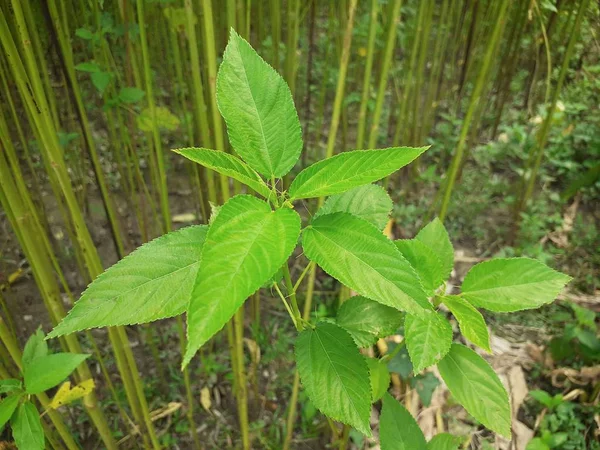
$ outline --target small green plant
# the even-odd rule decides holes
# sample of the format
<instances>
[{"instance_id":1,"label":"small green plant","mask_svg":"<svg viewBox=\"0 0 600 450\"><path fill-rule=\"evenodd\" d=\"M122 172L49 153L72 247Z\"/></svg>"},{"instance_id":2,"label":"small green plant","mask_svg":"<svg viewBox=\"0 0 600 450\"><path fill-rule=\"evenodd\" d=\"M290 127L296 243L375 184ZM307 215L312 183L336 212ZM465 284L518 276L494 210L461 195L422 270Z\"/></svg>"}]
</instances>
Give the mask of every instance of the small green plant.
<instances>
[{"instance_id":1,"label":"small green plant","mask_svg":"<svg viewBox=\"0 0 600 450\"><path fill-rule=\"evenodd\" d=\"M569 304L573 314L565 313L561 314L557 318L564 322L564 330L550 341L549 345L549 349L553 359L560 364L568 364L577 367L593 364L600 360L600 340L597 336L596 313L593 311L573 303Z\"/></svg>"},{"instance_id":2,"label":"small green plant","mask_svg":"<svg viewBox=\"0 0 600 450\"><path fill-rule=\"evenodd\" d=\"M0 380L0 395L5 395L4 399L0 401L0 429L10 422L13 437L18 450L41 450L46 448L45 439L39 412L31 397L42 393L56 386L67 378L89 355L85 354L61 353L50 354L42 331L38 330L26 343L22 357L22 379L8 379ZM48 408L54 409L82 396L89 391L90 386L79 386L77 390L70 390L70 383L65 383L58 391L53 401L48 404Z\"/></svg>"},{"instance_id":3,"label":"small green plant","mask_svg":"<svg viewBox=\"0 0 600 450\"><path fill-rule=\"evenodd\" d=\"M385 149L348 151L315 163L301 171L284 191L282 179L297 162L303 146L300 125L289 88L281 77L233 30L217 78L217 103L227 126L230 143L241 159L225 152L201 148L187 148L174 151L193 161L243 183L264 199L249 195L236 195L214 211L209 225L191 226L165 235L139 248L94 280L64 320L48 335L54 337L95 327L143 323L187 313L187 348L183 357L184 368L201 347L225 325L250 296L263 286L271 286L278 294L299 334L295 343L297 368L310 402L324 414L371 437L370 406L382 398L380 429L381 449L426 449L427 443L414 418L389 393L388 357L367 358L359 351L404 326L405 344L416 375L434 364L453 395L481 424L507 437L511 431L511 415L507 392L488 363L468 346L453 342L452 325L437 309L443 303L457 319L463 336L482 349L490 351L488 329L478 307L501 313L536 308L551 301L571 278L528 258L497 259L476 264L466 275L460 295L447 295L445 286L453 267L453 248L442 222L435 218L412 239L391 241L382 232L393 205L385 189L371 184L389 175L419 157L427 148L394 147ZM342 304L335 320L308 321L302 318L296 296L298 285L313 263L359 295ZM329 197L305 226L293 206L304 199ZM303 253L311 261L294 283L287 263L300 240ZM428 448L440 448L446 438L439 438Z\"/></svg>"},{"instance_id":4,"label":"small green plant","mask_svg":"<svg viewBox=\"0 0 600 450\"><path fill-rule=\"evenodd\" d=\"M597 412L597 407L591 404L580 404L568 401L560 394L553 395L541 390L534 390L529 393L531 397L546 409L540 424L537 436L528 443L526 450L548 450L552 449L569 450L600 450L600 444L593 438L594 416Z\"/></svg>"}]
</instances>

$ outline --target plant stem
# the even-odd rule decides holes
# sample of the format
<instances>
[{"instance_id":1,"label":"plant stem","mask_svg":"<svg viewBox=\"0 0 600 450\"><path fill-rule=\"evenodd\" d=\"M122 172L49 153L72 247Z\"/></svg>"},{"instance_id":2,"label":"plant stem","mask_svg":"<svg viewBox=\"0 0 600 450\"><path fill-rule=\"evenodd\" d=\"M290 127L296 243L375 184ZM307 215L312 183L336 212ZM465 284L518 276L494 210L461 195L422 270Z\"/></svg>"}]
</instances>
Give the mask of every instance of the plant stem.
<instances>
[{"instance_id":1,"label":"plant stem","mask_svg":"<svg viewBox=\"0 0 600 450\"><path fill-rule=\"evenodd\" d=\"M304 328L300 320L301 318L301 314L298 306L296 294L292 283L291 276L289 268L287 261L282 267L282 269L287 291L292 304L292 308L293 314L295 318L295 323L297 327L300 331Z\"/></svg>"},{"instance_id":2,"label":"plant stem","mask_svg":"<svg viewBox=\"0 0 600 450\"><path fill-rule=\"evenodd\" d=\"M286 47L285 70L285 78L293 97L295 93L297 61L296 54L298 40L300 0L287 0L287 38Z\"/></svg>"},{"instance_id":3,"label":"plant stem","mask_svg":"<svg viewBox=\"0 0 600 450\"><path fill-rule=\"evenodd\" d=\"M514 216L514 229L517 230L520 217L520 213L524 210L532 195L538 171L544 156L544 149L547 142L558 100L569 66L575 44L578 39L582 20L585 14L589 0L582 0L579 6L566 49L556 85L545 117L537 136L537 146L533 154L535 158L531 174L527 179L525 186L516 205Z\"/></svg>"},{"instance_id":4,"label":"plant stem","mask_svg":"<svg viewBox=\"0 0 600 450\"><path fill-rule=\"evenodd\" d=\"M332 157L334 151L337 132L339 124L342 102L343 98L351 44L355 10L357 5L357 0L350 0L348 19L343 41L343 47L340 62L340 67L335 99L326 152L326 158ZM283 446L284 450L289 450L293 434L296 417L296 412L299 389L299 376L296 369L290 400L286 425L286 433ZM310 318L310 311L314 289L314 285L316 278L316 264L309 269L308 289L306 294L303 312L303 318L308 321ZM324 198L320 197L317 202L319 207L323 204ZM290 283L289 291L295 293L290 281ZM286 263L287 270L289 273L289 268Z\"/></svg>"},{"instance_id":5,"label":"plant stem","mask_svg":"<svg viewBox=\"0 0 600 450\"><path fill-rule=\"evenodd\" d=\"M442 202L439 214L439 220L444 221L447 213L452 192L465 149L467 136L469 131L474 112L479 103L481 94L495 51L500 40L501 31L503 27L509 3L507 0L502 0L499 13L492 34L488 43L487 48L482 65L479 71L466 114L463 120L459 141L455 152L447 175Z\"/></svg>"},{"instance_id":6,"label":"plant stem","mask_svg":"<svg viewBox=\"0 0 600 450\"><path fill-rule=\"evenodd\" d=\"M359 116L357 130L356 149L362 149L364 140L366 124L367 108L368 102L370 95L370 84L375 48L375 40L377 28L378 6L378 0L371 0L369 31L367 49L367 57L363 79L362 93L359 111Z\"/></svg>"}]
</instances>

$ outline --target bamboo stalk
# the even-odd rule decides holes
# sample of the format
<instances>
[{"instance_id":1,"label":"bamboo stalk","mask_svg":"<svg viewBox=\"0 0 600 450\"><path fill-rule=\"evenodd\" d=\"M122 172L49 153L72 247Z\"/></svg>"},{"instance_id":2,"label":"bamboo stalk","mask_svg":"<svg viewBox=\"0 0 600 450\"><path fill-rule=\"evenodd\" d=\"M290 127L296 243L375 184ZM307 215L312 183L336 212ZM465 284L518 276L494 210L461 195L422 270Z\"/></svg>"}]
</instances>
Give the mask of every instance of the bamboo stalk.
<instances>
[{"instance_id":1,"label":"bamboo stalk","mask_svg":"<svg viewBox=\"0 0 600 450\"><path fill-rule=\"evenodd\" d=\"M56 185L61 190L57 194L57 198L63 197L75 232L75 241L81 249L83 258L90 278L94 278L102 272L102 265L84 220L72 187L61 149L53 125L46 100L31 51L25 46L24 55L28 73L22 64L7 25L5 15L0 13L0 38L14 75L15 80L31 117L33 128L38 134L41 145L42 155L51 178L55 177ZM13 0L13 11L21 41L29 42L27 31L22 17L22 13L17 0ZM124 345L115 334L109 332L113 346ZM121 374L125 379L130 376L127 367L119 366ZM136 379L134 383L140 381Z\"/></svg>"},{"instance_id":2,"label":"bamboo stalk","mask_svg":"<svg viewBox=\"0 0 600 450\"><path fill-rule=\"evenodd\" d=\"M272 48L273 50L272 63L275 70L279 71L280 66L280 62L279 47L281 40L281 24L280 20L281 14L281 9L280 0L270 0L271 22L271 26Z\"/></svg>"},{"instance_id":3,"label":"bamboo stalk","mask_svg":"<svg viewBox=\"0 0 600 450\"><path fill-rule=\"evenodd\" d=\"M367 108L368 102L370 95L370 84L375 48L375 41L377 28L378 6L378 0L371 0L369 31L367 49L367 57L365 65L365 70L363 78L362 95L359 110L359 114L357 130L356 149L362 149L365 135Z\"/></svg>"},{"instance_id":4,"label":"bamboo stalk","mask_svg":"<svg viewBox=\"0 0 600 450\"><path fill-rule=\"evenodd\" d=\"M533 152L534 160L530 176L526 179L514 212L514 229L517 231L518 227L520 214L527 205L533 193L538 171L544 156L544 150L547 143L549 134L560 93L566 77L575 44L578 39L582 21L588 6L589 0L582 0L577 11L574 23L571 29L569 40L565 52L555 88L548 106L546 116L537 135L537 145Z\"/></svg>"},{"instance_id":5,"label":"bamboo stalk","mask_svg":"<svg viewBox=\"0 0 600 450\"><path fill-rule=\"evenodd\" d=\"M191 0L185 0L186 17L187 19L186 28L189 45L189 53L192 75L192 91L194 102L194 116L196 124L196 139L203 145L208 148L212 147L207 118L207 109L204 97L204 91L200 73L200 61L198 51L196 44L197 40L194 21L195 15ZM213 172L203 169L201 172L205 181L207 189L207 200L205 207L206 212L210 211L210 206L207 201L217 200L216 190Z\"/></svg>"},{"instance_id":6,"label":"bamboo stalk","mask_svg":"<svg viewBox=\"0 0 600 450\"><path fill-rule=\"evenodd\" d=\"M407 125L408 121L407 114L413 87L413 79L412 74L414 73L417 60L418 50L421 38L421 35L418 31L422 23L426 6L426 2L424 1L419 3L419 8L416 19L415 30L413 38L408 69L405 73L403 91L402 97L400 101L400 110L396 124L396 127L392 143L392 146L398 146L401 139L407 139L406 131L410 128Z\"/></svg>"},{"instance_id":7,"label":"bamboo stalk","mask_svg":"<svg viewBox=\"0 0 600 450\"><path fill-rule=\"evenodd\" d=\"M293 97L295 93L297 62L296 52L298 41L299 19L300 0L288 0L287 5L287 21L286 25L287 29L286 52L285 59L285 75L284 77L289 87Z\"/></svg>"},{"instance_id":8,"label":"bamboo stalk","mask_svg":"<svg viewBox=\"0 0 600 450\"><path fill-rule=\"evenodd\" d=\"M46 5L50 20L53 26L54 36L60 50L61 61L63 62L63 69L67 75L67 79L70 92L75 101L76 109L85 141L95 174L95 179L100 191L102 200L110 227L115 248L119 259L124 257L125 253L121 230L112 200L110 196L92 133L87 114L76 77L70 41L63 31L55 0L49 0Z\"/></svg>"},{"instance_id":9,"label":"bamboo stalk","mask_svg":"<svg viewBox=\"0 0 600 450\"><path fill-rule=\"evenodd\" d=\"M340 60L340 67L333 112L326 153L326 158L333 156L335 145L335 140L339 124L342 102L344 95L345 85L351 45L354 22L354 17L357 4L357 0L350 0L348 19L343 40L344 44L342 54ZM297 369L296 371L289 404L288 413L286 423L286 433L283 445L284 450L289 450L293 436L294 426L296 419L296 412L299 389L299 377ZM303 310L303 318L309 321L314 290L314 285L316 278L316 265L312 265L309 272L307 288ZM321 197L318 200L318 207L322 206L325 198Z\"/></svg>"},{"instance_id":10,"label":"bamboo stalk","mask_svg":"<svg viewBox=\"0 0 600 450\"><path fill-rule=\"evenodd\" d=\"M454 185L462 160L466 145L466 140L470 127L474 112L478 105L481 93L496 49L499 42L509 4L508 0L502 0L501 8L497 17L493 32L488 42L485 56L474 87L466 114L462 124L461 131L457 148L455 152L447 175L442 202L440 209L439 216L440 220L444 220L448 211L449 203Z\"/></svg>"},{"instance_id":11,"label":"bamboo stalk","mask_svg":"<svg viewBox=\"0 0 600 450\"><path fill-rule=\"evenodd\" d=\"M10 209L13 229L19 229L18 237L22 248L32 268L36 283L41 293L53 323L57 324L66 314L60 298L60 292L54 277L52 266L46 253L44 245L40 243L40 235L44 233L30 219L32 218L23 207L29 202L23 200L13 180L12 176L8 171L8 164L0 148L0 188L3 192L2 203L6 211ZM106 447L110 449L116 449L116 443L113 439L105 417L99 408L95 393L91 392L84 399L84 406L97 429ZM66 344L66 350L76 353L81 353L81 347L74 335L67 335L62 339ZM77 370L81 380L91 379L91 374L87 364L83 363Z\"/></svg>"},{"instance_id":12,"label":"bamboo stalk","mask_svg":"<svg viewBox=\"0 0 600 450\"><path fill-rule=\"evenodd\" d=\"M379 127L385 93L388 81L388 76L396 40L396 28L398 24L402 4L402 0L394 0L387 36L380 76L379 85L370 131L368 143L369 148L375 148L379 134Z\"/></svg>"},{"instance_id":13,"label":"bamboo stalk","mask_svg":"<svg viewBox=\"0 0 600 450\"><path fill-rule=\"evenodd\" d=\"M216 102L216 83L217 69L213 22L212 4L212 0L202 0L203 10L203 19L205 35L205 42L206 62L208 74L208 83L209 87L210 107L212 114L212 121L214 133L214 142L217 150L225 151L225 146L223 138L223 129L221 117ZM224 198L229 198L229 180L225 175L220 174L221 193Z\"/></svg>"}]
</instances>

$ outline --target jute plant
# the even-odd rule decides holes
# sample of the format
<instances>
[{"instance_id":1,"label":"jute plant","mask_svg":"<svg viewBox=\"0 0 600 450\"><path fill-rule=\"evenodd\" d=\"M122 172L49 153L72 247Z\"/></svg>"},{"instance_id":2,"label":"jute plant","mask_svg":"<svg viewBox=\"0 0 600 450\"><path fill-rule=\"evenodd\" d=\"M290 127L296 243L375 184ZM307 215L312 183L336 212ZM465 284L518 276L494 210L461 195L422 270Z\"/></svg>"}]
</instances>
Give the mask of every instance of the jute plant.
<instances>
[{"instance_id":1,"label":"jute plant","mask_svg":"<svg viewBox=\"0 0 600 450\"><path fill-rule=\"evenodd\" d=\"M284 80L233 29L217 76L216 95L218 108L227 126L229 141L240 158L216 149L190 148L174 150L186 158L244 184L258 196L240 194L231 198L213 213L209 225L190 226L167 234L144 245L94 279L65 319L48 336L55 337L89 328L143 323L187 313L187 345L181 367L186 367L199 348L220 331L250 296L265 285L277 292L298 332L296 343L296 360L302 383L314 405L326 415L371 437L370 416L372 403L384 399L379 432L382 449L426 449L426 440L411 415L387 391L389 380L384 360L365 357L360 350L393 333L404 323L404 340L416 373L435 365L456 400L485 427L508 437L512 429L508 394L489 364L470 347L453 341L452 325L438 307L443 303L457 320L462 335L474 345L490 351L487 325L477 308L505 312L536 308L552 301L570 278L528 258L498 259L478 263L466 274L460 295L447 295L445 287L454 264L452 244L441 222L436 219L423 228L414 239L391 241L382 232L393 203L383 188L370 184L386 177L419 157L428 147L403 147L348 151L317 162L301 171L284 191L281 180L297 163L303 146L301 128L290 91ZM301 316L288 261L299 244L307 258L345 286L360 294L344 303L335 319L310 322ZM294 208L299 201L322 197L329 197L306 224Z\"/></svg>"}]
</instances>

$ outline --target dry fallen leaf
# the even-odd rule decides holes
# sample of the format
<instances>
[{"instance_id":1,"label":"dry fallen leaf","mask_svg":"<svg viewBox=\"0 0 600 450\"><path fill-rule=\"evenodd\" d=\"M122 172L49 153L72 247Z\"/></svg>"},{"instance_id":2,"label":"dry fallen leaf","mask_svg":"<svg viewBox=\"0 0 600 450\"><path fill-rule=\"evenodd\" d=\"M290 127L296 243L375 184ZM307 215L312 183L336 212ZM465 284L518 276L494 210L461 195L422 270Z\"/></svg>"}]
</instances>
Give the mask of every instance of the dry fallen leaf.
<instances>
[{"instance_id":1,"label":"dry fallen leaf","mask_svg":"<svg viewBox=\"0 0 600 450\"><path fill-rule=\"evenodd\" d=\"M172 217L172 221L175 223L187 223L192 222L196 220L196 215L193 213L183 213L181 214L177 214L173 216Z\"/></svg>"},{"instance_id":2,"label":"dry fallen leaf","mask_svg":"<svg viewBox=\"0 0 600 450\"><path fill-rule=\"evenodd\" d=\"M83 397L92 392L95 386L94 381L92 378L85 380L71 388L71 384L69 380L62 384L54 396L48 407L52 409L56 409L64 405L72 402Z\"/></svg>"},{"instance_id":3,"label":"dry fallen leaf","mask_svg":"<svg viewBox=\"0 0 600 450\"><path fill-rule=\"evenodd\" d=\"M208 387L205 387L201 389L200 396L200 402L202 406L206 411L210 411L212 405L210 391Z\"/></svg>"}]
</instances>

